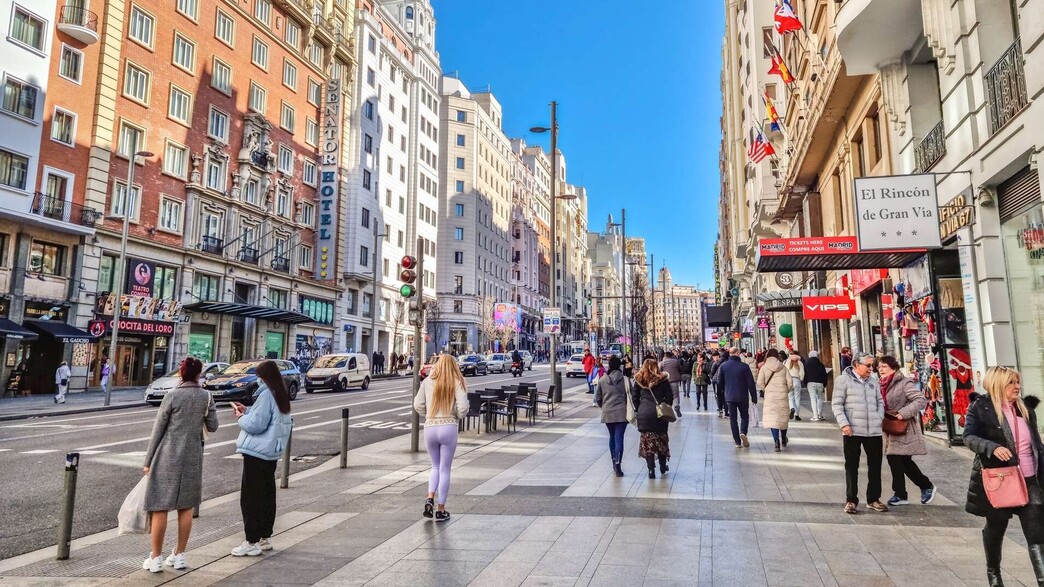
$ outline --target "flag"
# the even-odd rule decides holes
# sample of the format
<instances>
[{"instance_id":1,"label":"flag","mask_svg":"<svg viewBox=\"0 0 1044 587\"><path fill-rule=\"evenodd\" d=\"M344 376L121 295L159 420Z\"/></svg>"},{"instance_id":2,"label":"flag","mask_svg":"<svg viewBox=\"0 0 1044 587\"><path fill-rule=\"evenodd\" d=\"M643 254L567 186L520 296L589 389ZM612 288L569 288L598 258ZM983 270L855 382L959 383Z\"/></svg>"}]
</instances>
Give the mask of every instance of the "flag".
<instances>
[{"instance_id":1,"label":"flag","mask_svg":"<svg viewBox=\"0 0 1044 587\"><path fill-rule=\"evenodd\" d=\"M784 84L789 84L794 83L795 79L776 48L773 48L773 54L771 60L771 67L767 74L775 74L780 76Z\"/></svg>"},{"instance_id":2,"label":"flag","mask_svg":"<svg viewBox=\"0 0 1044 587\"><path fill-rule=\"evenodd\" d=\"M773 102L770 98L767 93L764 93L764 97L767 115L767 117L770 123L770 128L772 132L782 132L782 122L774 106Z\"/></svg>"},{"instance_id":3,"label":"flag","mask_svg":"<svg viewBox=\"0 0 1044 587\"><path fill-rule=\"evenodd\" d=\"M765 139L762 133L758 131L748 149L747 154L754 163L760 163L768 156L776 154L770 142Z\"/></svg>"},{"instance_id":4,"label":"flag","mask_svg":"<svg viewBox=\"0 0 1044 587\"><path fill-rule=\"evenodd\" d=\"M777 6L774 13L774 19L776 32L781 35L793 31L801 30L803 27L792 6L790 0L783 0Z\"/></svg>"}]
</instances>

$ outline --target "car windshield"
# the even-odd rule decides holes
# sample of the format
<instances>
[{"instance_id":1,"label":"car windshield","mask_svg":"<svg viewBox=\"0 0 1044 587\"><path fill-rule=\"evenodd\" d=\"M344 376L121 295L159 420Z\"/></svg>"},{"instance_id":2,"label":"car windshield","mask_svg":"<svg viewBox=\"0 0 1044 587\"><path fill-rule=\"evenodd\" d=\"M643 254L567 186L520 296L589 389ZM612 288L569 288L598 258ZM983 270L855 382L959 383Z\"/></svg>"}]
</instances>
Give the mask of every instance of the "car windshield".
<instances>
[{"instance_id":1,"label":"car windshield","mask_svg":"<svg viewBox=\"0 0 1044 587\"><path fill-rule=\"evenodd\" d=\"M461 359L461 362L467 362L469 363L478 362L482 359L480 357L475 355L470 355L472 356L466 356Z\"/></svg>"},{"instance_id":2,"label":"car windshield","mask_svg":"<svg viewBox=\"0 0 1044 587\"><path fill-rule=\"evenodd\" d=\"M569 360L571 362L582 362L583 360L583 356L581 355L572 355Z\"/></svg>"},{"instance_id":3,"label":"car windshield","mask_svg":"<svg viewBox=\"0 0 1044 587\"><path fill-rule=\"evenodd\" d=\"M348 357L332 355L320 357L313 365L314 368L343 368L347 363Z\"/></svg>"},{"instance_id":4,"label":"car windshield","mask_svg":"<svg viewBox=\"0 0 1044 587\"><path fill-rule=\"evenodd\" d=\"M250 374L254 374L255 370L259 363L255 362L243 362L230 365L223 373L227 375Z\"/></svg>"}]
</instances>

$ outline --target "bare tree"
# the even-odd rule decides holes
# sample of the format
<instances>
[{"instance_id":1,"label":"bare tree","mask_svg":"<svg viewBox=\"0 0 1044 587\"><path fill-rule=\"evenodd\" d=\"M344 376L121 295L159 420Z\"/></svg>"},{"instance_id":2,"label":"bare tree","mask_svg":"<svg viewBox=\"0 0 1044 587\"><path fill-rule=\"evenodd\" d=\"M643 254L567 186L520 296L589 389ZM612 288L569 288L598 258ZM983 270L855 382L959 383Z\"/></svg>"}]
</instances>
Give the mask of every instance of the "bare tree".
<instances>
[{"instance_id":1,"label":"bare tree","mask_svg":"<svg viewBox=\"0 0 1044 587\"><path fill-rule=\"evenodd\" d=\"M494 312L495 304L493 298L489 296L484 296L479 299L479 331L482 336L480 343L480 347L475 351L481 353L485 351L487 346L491 350L493 345L492 342L498 338L498 329L494 319Z\"/></svg>"},{"instance_id":2,"label":"bare tree","mask_svg":"<svg viewBox=\"0 0 1044 587\"><path fill-rule=\"evenodd\" d=\"M438 351L444 350L441 343L443 334L444 326L442 319L441 308L437 300L427 302L425 306L426 312L426 316L427 330L434 343L433 347Z\"/></svg>"},{"instance_id":3,"label":"bare tree","mask_svg":"<svg viewBox=\"0 0 1044 587\"><path fill-rule=\"evenodd\" d=\"M631 291L631 296L628 302L630 306L629 320L630 324L630 335L633 345L637 345L634 359L639 361L638 351L643 347L647 347L646 343L649 302L649 291L647 277L642 269L636 268L632 273L629 283Z\"/></svg>"},{"instance_id":4,"label":"bare tree","mask_svg":"<svg viewBox=\"0 0 1044 587\"><path fill-rule=\"evenodd\" d=\"M403 330L407 319L407 311L405 301L401 299L393 303L392 315L393 323L393 352L400 354L402 353L402 348L399 344L399 337Z\"/></svg>"}]
</instances>

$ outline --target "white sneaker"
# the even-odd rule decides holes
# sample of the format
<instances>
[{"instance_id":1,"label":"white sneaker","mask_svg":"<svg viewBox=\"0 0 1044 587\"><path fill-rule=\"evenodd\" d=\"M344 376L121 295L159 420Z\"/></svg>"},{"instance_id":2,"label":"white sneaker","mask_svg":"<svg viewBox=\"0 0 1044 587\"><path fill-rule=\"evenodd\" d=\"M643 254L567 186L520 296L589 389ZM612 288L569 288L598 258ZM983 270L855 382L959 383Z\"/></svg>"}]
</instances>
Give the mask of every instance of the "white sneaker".
<instances>
[{"instance_id":1,"label":"white sneaker","mask_svg":"<svg viewBox=\"0 0 1044 587\"><path fill-rule=\"evenodd\" d=\"M187 564L184 553L175 554L173 551L170 556L165 561L166 566L172 567L176 570L182 570L187 568Z\"/></svg>"},{"instance_id":2,"label":"white sneaker","mask_svg":"<svg viewBox=\"0 0 1044 587\"><path fill-rule=\"evenodd\" d=\"M259 541L258 545L261 551L270 551L274 549L272 545L267 538L263 538Z\"/></svg>"},{"instance_id":3,"label":"white sneaker","mask_svg":"<svg viewBox=\"0 0 1044 587\"><path fill-rule=\"evenodd\" d=\"M231 550L231 555L239 557L245 556L249 556L253 557L262 555L262 551L258 543L251 543L245 540L241 545Z\"/></svg>"},{"instance_id":4,"label":"white sneaker","mask_svg":"<svg viewBox=\"0 0 1044 587\"><path fill-rule=\"evenodd\" d=\"M162 556L158 556L156 557L148 557L143 561L142 568L153 573L159 573L163 571L164 560Z\"/></svg>"}]
</instances>

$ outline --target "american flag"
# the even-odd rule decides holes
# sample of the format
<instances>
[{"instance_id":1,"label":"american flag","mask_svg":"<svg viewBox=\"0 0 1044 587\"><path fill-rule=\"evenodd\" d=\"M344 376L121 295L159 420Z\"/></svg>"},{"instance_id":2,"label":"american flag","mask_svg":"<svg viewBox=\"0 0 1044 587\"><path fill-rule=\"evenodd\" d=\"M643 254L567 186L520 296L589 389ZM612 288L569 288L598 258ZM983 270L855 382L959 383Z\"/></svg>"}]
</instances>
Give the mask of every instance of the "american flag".
<instances>
[{"instance_id":1,"label":"american flag","mask_svg":"<svg viewBox=\"0 0 1044 587\"><path fill-rule=\"evenodd\" d=\"M760 163L768 156L776 154L770 142L765 139L762 133L759 130L756 135L752 140L747 152L748 156L755 163Z\"/></svg>"}]
</instances>

